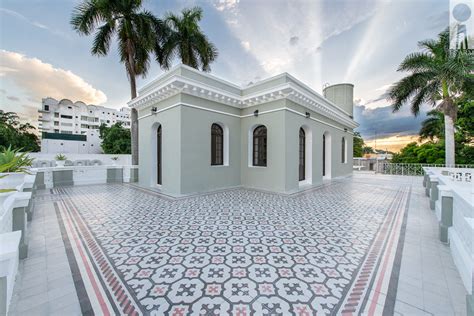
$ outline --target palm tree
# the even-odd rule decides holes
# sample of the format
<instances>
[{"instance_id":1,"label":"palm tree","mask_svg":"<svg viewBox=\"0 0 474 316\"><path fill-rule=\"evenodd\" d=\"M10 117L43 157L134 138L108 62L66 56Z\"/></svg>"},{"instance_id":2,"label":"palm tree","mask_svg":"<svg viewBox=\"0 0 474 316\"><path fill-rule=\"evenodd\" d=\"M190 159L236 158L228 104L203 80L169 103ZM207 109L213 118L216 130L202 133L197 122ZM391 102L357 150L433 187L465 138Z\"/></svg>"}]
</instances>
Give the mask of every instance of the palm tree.
<instances>
[{"instance_id":1,"label":"palm tree","mask_svg":"<svg viewBox=\"0 0 474 316\"><path fill-rule=\"evenodd\" d=\"M394 84L389 91L389 100L393 101L393 112L397 111L407 102L411 102L411 110L414 115L418 115L422 104L426 103L436 106L438 110L444 114L445 128L445 163L450 166L455 164L454 124L457 116L457 108L456 101L463 93L462 87L467 81L471 81L474 68L474 57L471 51L465 50L449 50L449 30L442 31L436 40L427 40L419 42L419 46L423 51L410 54L404 59L397 71L408 71L412 73Z\"/></svg>"},{"instance_id":2,"label":"palm tree","mask_svg":"<svg viewBox=\"0 0 474 316\"><path fill-rule=\"evenodd\" d=\"M214 44L210 42L200 28L198 23L202 18L202 9L198 7L188 9L183 9L181 17L168 12L165 20L166 30L165 39L161 50L157 52L157 60L164 68L169 68L172 61L177 56L182 63L191 67L205 71L210 71L210 63L214 61L218 56L218 52Z\"/></svg>"},{"instance_id":3,"label":"palm tree","mask_svg":"<svg viewBox=\"0 0 474 316\"><path fill-rule=\"evenodd\" d=\"M429 139L432 141L436 138L439 139L444 138L444 114L435 109L427 112L427 117L422 123L420 131L419 130L420 140Z\"/></svg>"},{"instance_id":4,"label":"palm tree","mask_svg":"<svg viewBox=\"0 0 474 316\"><path fill-rule=\"evenodd\" d=\"M85 0L74 9L71 21L73 27L80 35L89 35L95 32L91 51L92 55L104 56L108 54L113 36L117 39L120 61L124 64L130 84L131 94L131 100L137 97L136 76L146 76L150 61L150 53L156 51L163 23L150 12L141 9L142 0ZM136 109L132 109L131 114L132 164L138 164L138 118Z\"/></svg>"}]
</instances>

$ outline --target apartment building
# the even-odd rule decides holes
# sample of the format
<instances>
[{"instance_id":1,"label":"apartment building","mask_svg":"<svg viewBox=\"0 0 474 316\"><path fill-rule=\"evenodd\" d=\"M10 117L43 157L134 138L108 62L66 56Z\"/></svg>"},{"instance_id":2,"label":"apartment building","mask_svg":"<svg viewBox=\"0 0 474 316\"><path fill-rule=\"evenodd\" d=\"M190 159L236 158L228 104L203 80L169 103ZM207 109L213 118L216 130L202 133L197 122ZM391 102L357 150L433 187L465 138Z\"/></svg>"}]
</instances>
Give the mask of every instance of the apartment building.
<instances>
[{"instance_id":1,"label":"apartment building","mask_svg":"<svg viewBox=\"0 0 474 316\"><path fill-rule=\"evenodd\" d=\"M41 152L48 153L101 153L99 133L99 128L101 124L112 125L120 121L125 128L130 128L130 109L125 107L118 110L101 106L91 105L87 105L81 101L73 102L68 99L63 99L59 101L50 97L42 98L42 106L39 112L39 129L41 133Z\"/></svg>"}]
</instances>

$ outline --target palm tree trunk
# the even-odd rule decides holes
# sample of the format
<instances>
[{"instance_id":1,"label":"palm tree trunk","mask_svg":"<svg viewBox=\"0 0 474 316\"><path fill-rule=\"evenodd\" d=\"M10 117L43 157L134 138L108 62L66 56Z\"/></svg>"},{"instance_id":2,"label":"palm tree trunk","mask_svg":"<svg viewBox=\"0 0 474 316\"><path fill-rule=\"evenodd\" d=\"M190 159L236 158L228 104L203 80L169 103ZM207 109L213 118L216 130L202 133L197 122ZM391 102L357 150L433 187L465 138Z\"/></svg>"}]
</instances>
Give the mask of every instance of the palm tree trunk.
<instances>
[{"instance_id":1,"label":"palm tree trunk","mask_svg":"<svg viewBox=\"0 0 474 316\"><path fill-rule=\"evenodd\" d=\"M138 128L138 113L136 109L132 107L131 114L131 147L132 161L132 165L139 165L138 156L139 155L138 140L139 135ZM128 55L128 69L131 91L131 98L132 100L137 97L136 84L135 61L134 58L134 50L130 40L127 41Z\"/></svg>"},{"instance_id":2,"label":"palm tree trunk","mask_svg":"<svg viewBox=\"0 0 474 316\"><path fill-rule=\"evenodd\" d=\"M131 114L131 145L132 161L132 165L138 165L138 113L136 109L132 107ZM136 83L135 76L131 76L130 79L131 91L131 95L132 99L136 98L137 94L136 89Z\"/></svg>"},{"instance_id":3,"label":"palm tree trunk","mask_svg":"<svg viewBox=\"0 0 474 316\"><path fill-rule=\"evenodd\" d=\"M450 115L446 114L444 115L445 127L445 164L448 165L454 165L455 163L455 151L454 130L454 121L453 119Z\"/></svg>"}]
</instances>

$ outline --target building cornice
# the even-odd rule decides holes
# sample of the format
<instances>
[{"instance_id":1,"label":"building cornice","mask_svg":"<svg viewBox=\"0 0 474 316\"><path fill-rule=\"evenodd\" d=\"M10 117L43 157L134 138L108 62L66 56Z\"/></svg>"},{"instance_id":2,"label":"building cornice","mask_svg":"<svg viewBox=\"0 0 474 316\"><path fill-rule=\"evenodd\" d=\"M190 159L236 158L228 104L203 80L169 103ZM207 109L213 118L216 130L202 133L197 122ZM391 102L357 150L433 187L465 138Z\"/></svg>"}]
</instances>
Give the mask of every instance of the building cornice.
<instances>
[{"instance_id":1,"label":"building cornice","mask_svg":"<svg viewBox=\"0 0 474 316\"><path fill-rule=\"evenodd\" d=\"M356 128L358 125L347 113L301 83L290 77L291 81L245 95L241 95L185 77L178 74L176 74L162 81L156 80L151 84L147 84L147 92L128 102L128 105L139 110L153 105L159 102L170 98L181 93L194 96L211 101L221 103L235 108L242 109L267 103L275 100L286 99L315 112L351 128ZM213 76L213 80L217 79Z\"/></svg>"}]
</instances>

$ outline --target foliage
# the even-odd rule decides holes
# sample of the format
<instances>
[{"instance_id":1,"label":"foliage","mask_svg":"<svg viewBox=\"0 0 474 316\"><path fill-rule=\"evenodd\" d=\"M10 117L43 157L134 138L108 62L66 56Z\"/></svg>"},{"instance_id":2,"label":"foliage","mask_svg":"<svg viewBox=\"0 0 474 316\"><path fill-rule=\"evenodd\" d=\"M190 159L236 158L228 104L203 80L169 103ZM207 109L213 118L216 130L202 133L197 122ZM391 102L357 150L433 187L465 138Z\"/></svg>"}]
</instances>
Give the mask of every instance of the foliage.
<instances>
[{"instance_id":1,"label":"foliage","mask_svg":"<svg viewBox=\"0 0 474 316\"><path fill-rule=\"evenodd\" d=\"M359 132L354 132L353 139L353 157L362 157L363 153L364 140L362 138Z\"/></svg>"},{"instance_id":2,"label":"foliage","mask_svg":"<svg viewBox=\"0 0 474 316\"><path fill-rule=\"evenodd\" d=\"M108 127L104 124L101 125L99 129L100 133L100 137L102 140L101 148L102 148L105 154L131 154L131 145L130 130L124 128L120 122L114 124L110 127Z\"/></svg>"},{"instance_id":3,"label":"foliage","mask_svg":"<svg viewBox=\"0 0 474 316\"><path fill-rule=\"evenodd\" d=\"M415 116L419 114L422 104L430 104L444 115L445 127L445 159L448 164L455 164L455 146L454 127L458 113L458 104L461 99L471 92L471 88L474 83L474 55L471 50L461 49L450 50L449 27L439 34L437 39L432 39L419 42L419 47L423 50L408 55L399 66L398 71L406 71L411 73L392 86L389 92L389 100L393 102L393 112L398 111L405 103L410 103L412 112ZM422 137L431 139L440 134L439 127L439 117L434 113L425 123L425 128L422 132Z\"/></svg>"},{"instance_id":4,"label":"foliage","mask_svg":"<svg viewBox=\"0 0 474 316\"><path fill-rule=\"evenodd\" d=\"M444 152L444 115L439 111L433 110L428 113L428 118L422 122L422 127L419 132L420 140L430 139L430 142L420 145L409 144L400 151L400 153L395 155L392 162L430 163L437 163L444 164L445 160L443 156ZM471 94L467 94L457 102L458 110L458 118L455 127L455 154L457 164L474 164L474 148L473 144L474 136L474 101Z\"/></svg>"},{"instance_id":5,"label":"foliage","mask_svg":"<svg viewBox=\"0 0 474 316\"><path fill-rule=\"evenodd\" d=\"M412 113L418 115L422 104L427 103L435 106L438 101L442 100L437 109L445 114L455 118L457 108L452 102L463 94L462 87L468 82L472 82L473 78L471 73L474 69L474 57L472 53L462 50L449 50L449 29L444 30L446 31L441 32L436 40L427 40L419 42L419 46L423 51L410 54L406 57L399 67L397 71L407 71L412 73L394 84L389 92L389 98L393 103L393 110L397 111L406 103L410 101Z\"/></svg>"},{"instance_id":6,"label":"foliage","mask_svg":"<svg viewBox=\"0 0 474 316\"><path fill-rule=\"evenodd\" d=\"M444 156L445 155L444 148L444 143L438 142L440 143L428 142L420 145L415 142L410 143L400 150L400 152L393 155L392 163L417 163L440 164L444 164L445 159Z\"/></svg>"},{"instance_id":7,"label":"foliage","mask_svg":"<svg viewBox=\"0 0 474 316\"><path fill-rule=\"evenodd\" d=\"M130 80L134 80L137 75L145 76L148 70L150 61L150 54L154 51L163 22L158 19L150 12L141 8L142 0L124 0L120 1L108 0L86 0L75 7L72 15L71 22L73 29L82 35L89 35L95 32L91 52L93 55L104 56L108 54L113 37L116 35L120 59L125 66Z\"/></svg>"},{"instance_id":8,"label":"foliage","mask_svg":"<svg viewBox=\"0 0 474 316\"><path fill-rule=\"evenodd\" d=\"M427 113L427 118L422 122L422 126L419 132L420 140L430 139L428 140L433 141L436 139L444 138L444 114L436 110L432 110Z\"/></svg>"},{"instance_id":9,"label":"foliage","mask_svg":"<svg viewBox=\"0 0 474 316\"><path fill-rule=\"evenodd\" d=\"M391 162L396 163L416 163L439 164L445 164L444 139L437 142L429 142L421 144L417 144L416 142L410 143L401 149L399 153L394 154ZM474 164L474 146L462 143L456 143L456 164Z\"/></svg>"},{"instance_id":10,"label":"foliage","mask_svg":"<svg viewBox=\"0 0 474 316\"><path fill-rule=\"evenodd\" d=\"M89 35L95 32L91 53L100 56L104 56L108 54L113 37L116 37L120 60L125 66L128 78L130 82L131 100L137 97L136 76L146 77L150 64L150 55L154 53L160 66L167 69L174 55L178 52L182 58L187 56L183 62L195 68L201 66L203 70L209 71L209 64L217 57L217 51L201 31L197 23L202 18L202 10L198 8L183 10L183 18L178 18L170 15L168 24L157 18L149 11L142 9L142 0L85 0L74 8L71 20L72 28L82 35ZM138 114L136 109L132 108L131 112L132 164L138 164ZM127 148L126 142L122 142L120 147Z\"/></svg>"},{"instance_id":11,"label":"foliage","mask_svg":"<svg viewBox=\"0 0 474 316\"><path fill-rule=\"evenodd\" d=\"M108 54L113 37L117 37L117 45L121 62L125 65L127 75L130 82L131 100L137 97L136 80L137 76L145 77L148 71L150 63L150 55L154 50L157 55L161 50L161 40L163 28L163 22L155 17L151 12L142 9L142 0L85 0L74 8L71 20L72 28L82 35L89 35L95 31L95 35L91 51L92 55L104 56ZM132 163L138 164L138 114L136 109L132 108L131 113L131 135L133 146Z\"/></svg>"},{"instance_id":12,"label":"foliage","mask_svg":"<svg viewBox=\"0 0 474 316\"><path fill-rule=\"evenodd\" d=\"M368 146L364 146L362 150L363 150L363 154L374 154L376 153L374 149L372 147Z\"/></svg>"},{"instance_id":13,"label":"foliage","mask_svg":"<svg viewBox=\"0 0 474 316\"><path fill-rule=\"evenodd\" d=\"M10 145L9 147L3 150L0 154L0 165L4 166L5 170L0 172L7 172L27 173L28 167L31 167L32 163L34 159L29 157L27 152L20 153L20 149L12 149Z\"/></svg>"},{"instance_id":14,"label":"foliage","mask_svg":"<svg viewBox=\"0 0 474 316\"><path fill-rule=\"evenodd\" d=\"M464 145L457 150L456 157L456 162L459 164L474 164L474 146L470 145Z\"/></svg>"},{"instance_id":15,"label":"foliage","mask_svg":"<svg viewBox=\"0 0 474 316\"><path fill-rule=\"evenodd\" d=\"M474 138L474 96L468 98L470 99L465 98L460 101L458 105L458 111L457 128L457 132L463 135L468 141L472 141Z\"/></svg>"},{"instance_id":16,"label":"foliage","mask_svg":"<svg viewBox=\"0 0 474 316\"><path fill-rule=\"evenodd\" d=\"M63 161L67 160L67 157L63 154L58 154L55 156L55 160L59 161Z\"/></svg>"},{"instance_id":17,"label":"foliage","mask_svg":"<svg viewBox=\"0 0 474 316\"><path fill-rule=\"evenodd\" d=\"M4 150L9 146L14 149L22 149L26 151L32 152L36 152L40 150L39 142L38 137L34 132L35 128L28 123L20 123L19 118L17 114L13 112L5 112L2 110L0 110L0 150Z\"/></svg>"},{"instance_id":18,"label":"foliage","mask_svg":"<svg viewBox=\"0 0 474 316\"><path fill-rule=\"evenodd\" d=\"M202 18L203 12L200 6L188 9L183 9L180 16L170 13L167 14L165 22L166 26L162 50L158 51L158 62L166 68L169 68L170 64L174 58L178 57L182 63L191 67L205 71L210 71L210 63L214 61L218 56L218 52L215 46L202 31L199 26L199 22Z\"/></svg>"},{"instance_id":19,"label":"foliage","mask_svg":"<svg viewBox=\"0 0 474 316\"><path fill-rule=\"evenodd\" d=\"M29 158L27 153L20 153L20 149L11 149L11 145L9 147L3 150L0 154L0 173L28 173L28 167L30 167L33 161L33 158ZM15 189L10 189L0 189L0 193L4 193L16 191ZM0 175L0 179L9 176L8 175Z\"/></svg>"}]
</instances>

